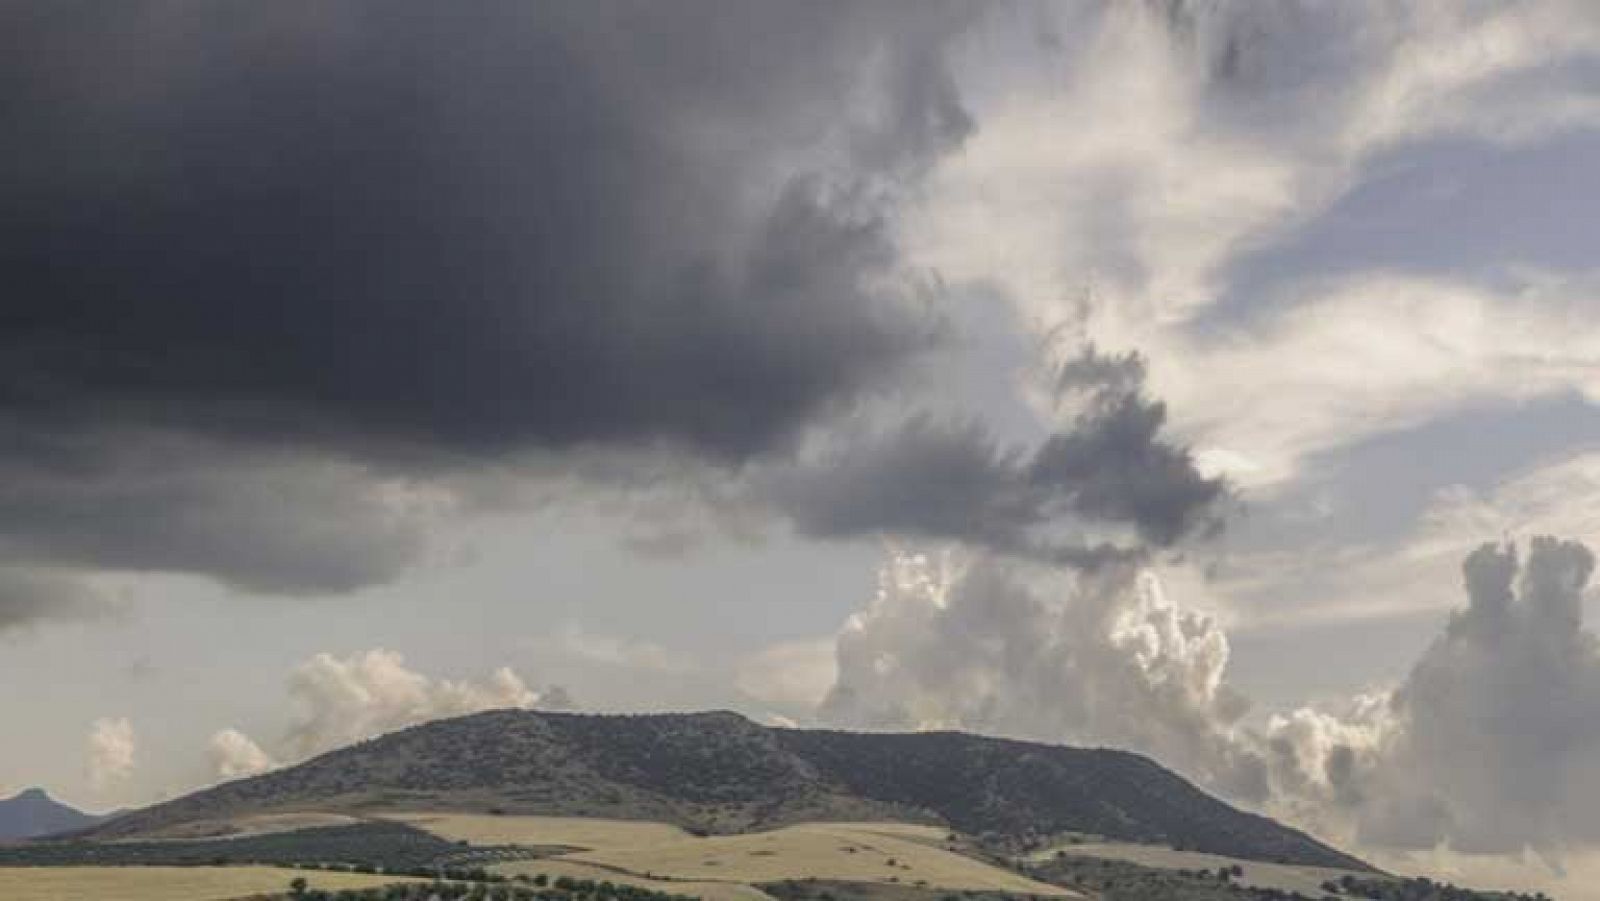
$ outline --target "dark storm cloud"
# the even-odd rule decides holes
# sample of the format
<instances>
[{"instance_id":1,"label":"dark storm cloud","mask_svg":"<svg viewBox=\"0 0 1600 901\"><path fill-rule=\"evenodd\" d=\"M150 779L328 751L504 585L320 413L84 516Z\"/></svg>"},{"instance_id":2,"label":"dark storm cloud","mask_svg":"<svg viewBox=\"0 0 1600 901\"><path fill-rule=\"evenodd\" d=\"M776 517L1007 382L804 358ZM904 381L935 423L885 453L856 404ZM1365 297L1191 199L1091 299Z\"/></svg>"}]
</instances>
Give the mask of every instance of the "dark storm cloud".
<instances>
[{"instance_id":1,"label":"dark storm cloud","mask_svg":"<svg viewBox=\"0 0 1600 901\"><path fill-rule=\"evenodd\" d=\"M850 445L820 466L779 479L777 494L805 532L817 535L854 535L885 531L956 538L1006 544L1021 541L1021 528L1038 519L1037 502L1018 480L1018 454L1000 448L984 427L974 423L950 424L919 416L888 435Z\"/></svg>"},{"instance_id":2,"label":"dark storm cloud","mask_svg":"<svg viewBox=\"0 0 1600 901\"><path fill-rule=\"evenodd\" d=\"M404 479L466 469L529 450L672 445L723 463L780 449L795 429L873 385L937 331L895 293L896 254L884 227L896 195L973 128L943 67L943 46L970 12L925 4L288 2L0 5L9 51L0 62L0 119L5 135L0 234L0 563L74 569L194 572L255 592L338 592L390 579L418 554L430 512ZM17 589L0 623L70 605L62 592Z\"/></svg>"},{"instance_id":3,"label":"dark storm cloud","mask_svg":"<svg viewBox=\"0 0 1600 901\"><path fill-rule=\"evenodd\" d=\"M13 49L4 63L8 166L0 190L8 214L0 243L0 275L8 288L0 334L0 411L150 421L245 436L388 439L465 451L667 439L736 459L771 446L827 403L848 396L925 341L927 329L864 285L892 264L872 180L903 174L960 141L970 128L938 52L956 17L917 5L756 4L290 3L7 6L4 14ZM843 180L781 170L774 160L818 146L829 130L841 131ZM852 104L877 110L852 124Z\"/></svg>"},{"instance_id":4,"label":"dark storm cloud","mask_svg":"<svg viewBox=\"0 0 1600 901\"><path fill-rule=\"evenodd\" d=\"M1062 369L1062 390L1091 390L1092 398L1072 429L1050 434L1029 465L1026 481L1037 491L1070 494L1072 511L1092 519L1133 524L1143 540L1168 546L1187 534L1217 529L1221 524L1217 507L1225 493L1223 480L1202 476L1187 449L1173 445L1160 434L1166 419L1166 405L1143 396L1143 361L1135 355L1106 358L1091 350Z\"/></svg>"},{"instance_id":5,"label":"dark storm cloud","mask_svg":"<svg viewBox=\"0 0 1600 901\"><path fill-rule=\"evenodd\" d=\"M394 577L423 549L426 528L447 506L445 499L403 479L381 476L349 460L314 457L302 454L247 452L169 436L123 434L55 443L63 458L49 461L0 454L0 564L41 563L64 569L186 572L204 574L244 590L291 594L347 591Z\"/></svg>"},{"instance_id":6,"label":"dark storm cloud","mask_svg":"<svg viewBox=\"0 0 1600 901\"><path fill-rule=\"evenodd\" d=\"M1219 528L1226 483L1200 474L1187 450L1170 443L1161 433L1166 408L1143 395L1144 365L1138 355L1105 355L1091 347L1062 366L1058 380L1059 391L1079 402L1080 410L1070 427L1051 434L1033 451L1004 447L980 424L942 422L923 416L880 438L851 444L818 465L784 474L774 481L773 493L809 535L836 536L886 532L970 542L1009 552L1076 565L1139 555L1140 546L1086 540L1099 526L1130 526L1142 544L1168 546L1186 536Z\"/></svg>"},{"instance_id":7,"label":"dark storm cloud","mask_svg":"<svg viewBox=\"0 0 1600 901\"><path fill-rule=\"evenodd\" d=\"M46 620L86 619L105 615L114 609L109 599L89 585L86 580L69 573L28 567L0 567L0 633Z\"/></svg>"}]
</instances>

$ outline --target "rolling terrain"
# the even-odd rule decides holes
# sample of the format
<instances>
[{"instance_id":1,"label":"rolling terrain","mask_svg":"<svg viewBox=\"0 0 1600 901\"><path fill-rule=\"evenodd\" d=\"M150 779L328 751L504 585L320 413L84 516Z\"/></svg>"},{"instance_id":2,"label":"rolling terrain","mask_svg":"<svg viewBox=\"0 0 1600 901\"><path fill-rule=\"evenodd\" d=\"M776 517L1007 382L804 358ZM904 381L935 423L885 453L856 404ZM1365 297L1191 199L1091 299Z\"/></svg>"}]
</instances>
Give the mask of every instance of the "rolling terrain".
<instances>
[{"instance_id":1,"label":"rolling terrain","mask_svg":"<svg viewBox=\"0 0 1600 901\"><path fill-rule=\"evenodd\" d=\"M876 734L766 728L729 713L616 716L497 711L426 724L333 752L287 769L228 783L94 825L70 836L0 845L0 895L32 901L105 897L216 901L293 898L289 881L303 879L353 901L502 898L518 901L963 901L1279 901L1329 896L1383 901L1537 901L1534 895L1470 891L1419 879L1399 880L1269 819L1237 811L1141 756L948 733Z\"/></svg>"},{"instance_id":2,"label":"rolling terrain","mask_svg":"<svg viewBox=\"0 0 1600 901\"><path fill-rule=\"evenodd\" d=\"M219 786L114 819L86 830L87 838L157 837L245 816L302 811L372 814L387 811L440 811L595 817L663 823L700 833L734 834L816 822L894 821L1022 839L1072 832L1277 863L1369 870L1364 863L1270 819L1236 810L1143 756L1117 751L1063 747L956 733L875 734L766 728L732 713L608 716L507 710L432 722L332 752L293 767Z\"/></svg>"}]
</instances>

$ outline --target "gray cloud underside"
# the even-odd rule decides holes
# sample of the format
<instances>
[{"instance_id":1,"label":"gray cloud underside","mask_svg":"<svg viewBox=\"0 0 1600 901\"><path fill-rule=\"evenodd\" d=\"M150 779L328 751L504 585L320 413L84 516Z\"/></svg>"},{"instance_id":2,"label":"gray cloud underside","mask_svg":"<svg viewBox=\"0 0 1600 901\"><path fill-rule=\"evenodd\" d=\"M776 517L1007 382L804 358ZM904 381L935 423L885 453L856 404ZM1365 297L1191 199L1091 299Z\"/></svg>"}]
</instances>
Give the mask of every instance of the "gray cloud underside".
<instances>
[{"instance_id":1,"label":"gray cloud underside","mask_svg":"<svg viewBox=\"0 0 1600 901\"><path fill-rule=\"evenodd\" d=\"M157 4L6 6L0 16L17 49L0 62L8 148L0 195L11 214L0 228L0 277L8 287L0 333L0 543L0 565L47 565L78 594L81 570L196 572L254 592L339 592L390 579L420 552L428 513L407 503L408 478L479 469L530 451L675 446L723 465L780 450L797 429L872 387L936 338L937 325L901 298L884 220L897 192L973 129L944 68L943 46L970 13L922 4L614 3L572 5L288 2L247 8ZM4 621L30 619L62 592L16 590Z\"/></svg>"},{"instance_id":2,"label":"gray cloud underside","mask_svg":"<svg viewBox=\"0 0 1600 901\"><path fill-rule=\"evenodd\" d=\"M44 621L83 619L106 615L114 609L108 599L94 590L81 579L55 570L26 566L0 566L0 632Z\"/></svg>"},{"instance_id":3,"label":"gray cloud underside","mask_svg":"<svg viewBox=\"0 0 1600 901\"><path fill-rule=\"evenodd\" d=\"M382 477L356 462L298 454L250 452L199 441L129 432L50 441L54 453L46 457L0 453L0 565L46 564L66 572L96 569L200 573L250 591L296 594L346 591L393 577L424 548L425 529L444 503L402 480Z\"/></svg>"},{"instance_id":4,"label":"gray cloud underside","mask_svg":"<svg viewBox=\"0 0 1600 901\"><path fill-rule=\"evenodd\" d=\"M1138 556L1149 546L1169 546L1184 537L1218 528L1228 493L1224 481L1200 474L1188 452L1162 434L1166 408L1143 394L1144 365L1136 355L1105 355L1091 346L1061 367L1056 387L1081 406L1071 426L1050 434L1033 449L1003 448L983 424L917 417L877 439L850 443L825 461L778 476L772 490L803 531L818 536L845 536L882 532L961 541L1058 563L1085 564ZM1133 541L1093 540L1092 529L1109 524L1132 527Z\"/></svg>"},{"instance_id":5,"label":"gray cloud underside","mask_svg":"<svg viewBox=\"0 0 1600 901\"><path fill-rule=\"evenodd\" d=\"M572 7L278 4L242 10L143 4L8 9L21 52L4 61L15 156L0 195L15 212L0 244L0 274L11 289L0 332L0 425L19 439L0 455L0 561L75 569L198 573L256 593L336 593L395 578L426 546L431 476L494 466L528 452L673 447L717 464L782 461L795 434L863 395L936 340L941 328L897 287L897 254L885 225L897 197L974 130L945 65L945 47L977 14L970 8L910 4L739 4L707 1L692 8L620 3ZM999 449L984 422L956 427L918 419L882 441L850 447L824 472L791 471L766 498L819 536L885 531L948 537L1074 565L1136 555L1212 524L1221 487L1159 436L1165 408L1143 396L1140 360L1088 353L1061 372L1067 390L1094 395L1078 421L1025 454ZM1124 527L1131 541L1086 536L1085 522Z\"/></svg>"},{"instance_id":6,"label":"gray cloud underside","mask_svg":"<svg viewBox=\"0 0 1600 901\"><path fill-rule=\"evenodd\" d=\"M18 47L4 62L10 154L0 193L10 211L0 261L9 296L0 332L0 409L15 415L122 417L273 438L373 436L460 449L668 439L737 457L768 447L826 403L849 395L925 341L926 328L863 285L893 262L868 190L956 144L972 126L941 69L940 42L957 18L921 7L759 3L401 6L286 2L248 8L153 4L8 6L6 28ZM850 174L843 183L772 165L785 150L818 144L855 92L869 94L881 111L839 139Z\"/></svg>"}]
</instances>

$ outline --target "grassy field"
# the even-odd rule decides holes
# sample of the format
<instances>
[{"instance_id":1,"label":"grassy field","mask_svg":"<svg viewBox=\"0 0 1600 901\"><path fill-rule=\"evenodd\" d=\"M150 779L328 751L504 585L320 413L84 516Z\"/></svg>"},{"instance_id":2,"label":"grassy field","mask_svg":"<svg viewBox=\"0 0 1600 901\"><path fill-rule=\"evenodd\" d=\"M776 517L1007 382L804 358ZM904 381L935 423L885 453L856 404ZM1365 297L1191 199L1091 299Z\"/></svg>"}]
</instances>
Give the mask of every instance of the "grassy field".
<instances>
[{"instance_id":1,"label":"grassy field","mask_svg":"<svg viewBox=\"0 0 1600 901\"><path fill-rule=\"evenodd\" d=\"M387 819L397 820L425 830L451 841L466 841L476 845L562 846L592 850L649 846L691 838L690 834L676 826L657 822L541 816L509 816L439 813L402 813L382 815Z\"/></svg>"},{"instance_id":2,"label":"grassy field","mask_svg":"<svg viewBox=\"0 0 1600 901\"><path fill-rule=\"evenodd\" d=\"M881 827L856 824L802 824L767 832L680 840L627 848L604 849L570 855L572 859L638 872L681 878L709 878L758 883L810 877L845 881L901 883L959 890L986 890L1045 895L1066 894L1063 890L931 845L923 833L915 839L892 834Z\"/></svg>"},{"instance_id":3,"label":"grassy field","mask_svg":"<svg viewBox=\"0 0 1600 901\"><path fill-rule=\"evenodd\" d=\"M574 818L422 814L399 815L404 821L451 840L580 849L543 860L511 865L515 872L562 874L553 867L577 865L608 873L613 880L624 874L653 881L664 881L684 892L686 882L742 886L802 878L1060 896L1072 893L943 849L944 830L899 823L832 823L802 824L759 833L698 837L662 823ZM565 875L595 877L595 871Z\"/></svg>"},{"instance_id":4,"label":"grassy field","mask_svg":"<svg viewBox=\"0 0 1600 901\"><path fill-rule=\"evenodd\" d=\"M545 874L552 880L562 877L612 882L668 893L696 896L706 901L774 901L771 897L759 889L747 884L732 882L656 879L560 858L502 864L491 867L494 871L508 876Z\"/></svg>"},{"instance_id":5,"label":"grassy field","mask_svg":"<svg viewBox=\"0 0 1600 901\"><path fill-rule=\"evenodd\" d=\"M244 867L96 867L0 868L0 897L10 901L85 901L89 899L116 899L120 901L228 901L262 894L286 892L291 879L304 876L313 887L329 890L381 886L409 880L398 877L346 873L304 872L282 868L248 866Z\"/></svg>"},{"instance_id":6,"label":"grassy field","mask_svg":"<svg viewBox=\"0 0 1600 901\"><path fill-rule=\"evenodd\" d=\"M1336 881L1347 873L1368 878L1373 875L1339 869L1258 862L1204 853L1180 851L1158 846L1116 842L1087 842L1062 846L1033 856L1037 859L1052 856L1059 850L1069 856L1123 861L1153 868L1173 870L1211 870L1238 865L1244 872L1237 881L1241 884L1261 888L1270 888L1320 897L1324 894L1321 884L1330 879Z\"/></svg>"}]
</instances>

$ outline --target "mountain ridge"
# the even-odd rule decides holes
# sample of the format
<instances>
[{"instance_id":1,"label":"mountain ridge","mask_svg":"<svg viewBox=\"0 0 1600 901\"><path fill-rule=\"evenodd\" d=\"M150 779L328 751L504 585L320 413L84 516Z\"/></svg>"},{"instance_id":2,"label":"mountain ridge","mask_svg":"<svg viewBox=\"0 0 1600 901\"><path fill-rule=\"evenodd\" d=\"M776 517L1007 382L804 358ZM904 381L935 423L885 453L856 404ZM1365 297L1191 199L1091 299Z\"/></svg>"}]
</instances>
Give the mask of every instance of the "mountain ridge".
<instances>
[{"instance_id":1,"label":"mountain ridge","mask_svg":"<svg viewBox=\"0 0 1600 901\"><path fill-rule=\"evenodd\" d=\"M1087 749L954 732L883 733L765 727L732 712L609 715L499 710L425 723L333 751L294 766L219 785L95 825L83 834L90 839L153 835L182 824L250 814L296 810L379 812L386 810L459 810L656 820L707 833L751 831L819 820L898 820L933 824L963 832L1024 839L1076 832L1279 862L1368 870L1372 867L1297 830L1227 805L1145 756L1111 749Z\"/></svg>"}]
</instances>

